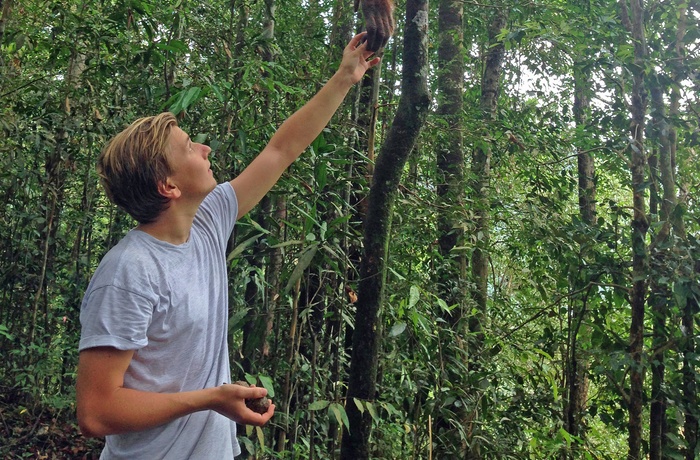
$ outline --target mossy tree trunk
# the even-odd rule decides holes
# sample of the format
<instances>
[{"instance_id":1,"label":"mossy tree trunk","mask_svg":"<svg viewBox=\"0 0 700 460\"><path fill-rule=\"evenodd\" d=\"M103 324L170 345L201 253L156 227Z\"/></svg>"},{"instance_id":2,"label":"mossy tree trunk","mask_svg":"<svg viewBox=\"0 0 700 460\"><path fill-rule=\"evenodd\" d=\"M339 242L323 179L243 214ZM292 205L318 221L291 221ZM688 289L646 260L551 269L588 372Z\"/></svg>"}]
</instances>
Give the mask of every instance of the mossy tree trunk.
<instances>
[{"instance_id":1,"label":"mossy tree trunk","mask_svg":"<svg viewBox=\"0 0 700 460\"><path fill-rule=\"evenodd\" d=\"M387 251L392 210L404 165L415 144L429 108L430 98L427 85L428 67L428 2L424 0L408 0L406 7L402 86L402 92L397 112L377 160L370 192L364 231L364 252L360 272L360 279L346 407L350 430L344 430L340 457L345 460L363 460L369 458L369 438L372 420L368 410L360 411L356 403L373 402L376 398L377 360L382 330L379 318L379 311L383 296Z\"/></svg>"},{"instance_id":2,"label":"mossy tree trunk","mask_svg":"<svg viewBox=\"0 0 700 460\"><path fill-rule=\"evenodd\" d=\"M437 114L438 118L437 156L438 244L441 260L438 270L438 289L441 297L449 307L457 306L448 313L444 309L437 312L450 327L448 342L444 349L445 361L461 362L466 354L465 328L466 306L466 279L467 259L463 250L455 253L454 249L464 245L463 217L465 196L464 178L465 156L464 150L463 101L465 64L464 60L463 3L455 0L440 0L438 14ZM435 411L435 434L438 442L434 443L435 455L439 458L448 457L456 452L464 453L466 447L452 421L453 411L459 413L461 426L467 423L467 405L463 404L458 408L451 404L448 410ZM467 378L464 366L447 366L436 387L451 388L451 392L444 394L444 400L462 400Z\"/></svg>"}]
</instances>

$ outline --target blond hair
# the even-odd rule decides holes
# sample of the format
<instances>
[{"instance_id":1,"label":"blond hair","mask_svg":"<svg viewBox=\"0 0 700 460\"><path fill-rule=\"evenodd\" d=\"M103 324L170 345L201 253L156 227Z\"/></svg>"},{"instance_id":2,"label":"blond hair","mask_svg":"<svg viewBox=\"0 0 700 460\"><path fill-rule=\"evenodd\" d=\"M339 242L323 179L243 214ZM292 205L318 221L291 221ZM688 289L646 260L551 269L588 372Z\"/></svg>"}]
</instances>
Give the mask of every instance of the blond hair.
<instances>
[{"instance_id":1,"label":"blond hair","mask_svg":"<svg viewBox=\"0 0 700 460\"><path fill-rule=\"evenodd\" d=\"M153 222L168 206L169 199L163 196L159 191L159 185L165 182L172 171L167 159L168 140L172 128L178 124L173 114L167 112L155 116L140 118L110 140L99 156L97 162L97 171L101 182L110 200L128 213L138 222L144 224Z\"/></svg>"}]
</instances>

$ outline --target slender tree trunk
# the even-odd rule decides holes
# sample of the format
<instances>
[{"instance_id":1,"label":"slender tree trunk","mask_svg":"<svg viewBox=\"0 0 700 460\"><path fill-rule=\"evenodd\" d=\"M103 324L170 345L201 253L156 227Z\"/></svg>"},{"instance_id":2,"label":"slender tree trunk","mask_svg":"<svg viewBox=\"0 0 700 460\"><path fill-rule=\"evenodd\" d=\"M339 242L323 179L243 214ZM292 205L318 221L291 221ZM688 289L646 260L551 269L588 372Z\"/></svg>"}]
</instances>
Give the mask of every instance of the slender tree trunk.
<instances>
[{"instance_id":1,"label":"slender tree trunk","mask_svg":"<svg viewBox=\"0 0 700 460\"><path fill-rule=\"evenodd\" d=\"M348 232L354 235L362 235L368 205L367 189L361 185L364 183L370 183L373 166L368 160L370 153L370 133L375 133L376 129L371 125L376 103L371 102L375 93L374 86L379 80L376 76L382 63L367 71L358 85L353 99L351 115L352 122L357 128L350 139L350 145L353 151L352 156L346 167L346 177L355 179L348 181L346 193L346 202L350 204L352 218L348 225ZM348 268L345 279L346 285L346 290L354 291L357 287L362 249L356 238L347 238L344 245L348 260ZM346 327L345 345L347 353L351 353L351 346L353 331L352 327ZM354 152L366 152L363 156ZM346 43L338 44L344 49Z\"/></svg>"},{"instance_id":2,"label":"slender tree trunk","mask_svg":"<svg viewBox=\"0 0 700 460\"><path fill-rule=\"evenodd\" d=\"M470 331L474 338L474 346L471 351L478 353L481 347L482 338L482 324L486 313L488 294L488 260L490 195L489 191L491 174L491 152L488 137L492 122L495 121L503 59L505 50L503 42L498 41L497 37L506 23L507 15L504 10L497 10L489 27L489 43L484 59L484 71L482 79L480 107L484 122L483 133L484 140L473 150L471 171L474 179L471 187L473 195L472 201L475 211L475 223L474 232L477 236L477 243L471 260L471 273L475 288L472 291L472 297L476 305L477 313L470 317ZM473 365L479 365L474 361L470 361Z\"/></svg>"},{"instance_id":3,"label":"slender tree trunk","mask_svg":"<svg viewBox=\"0 0 700 460\"><path fill-rule=\"evenodd\" d=\"M590 151L579 148L577 156L578 174L578 184L579 211L583 221L589 225L595 225L597 219L596 204L596 189L595 176L596 172L594 159ZM587 115L590 108L590 74L582 74L577 65L575 65L574 76L575 91L574 100L574 116L577 128L583 129L587 125L588 119Z\"/></svg>"},{"instance_id":4,"label":"slender tree trunk","mask_svg":"<svg viewBox=\"0 0 700 460\"><path fill-rule=\"evenodd\" d=\"M163 61L163 80L165 87L165 99L167 100L171 95L171 89L175 81L175 70L176 68L175 55L166 49L165 54L165 58ZM173 20L167 38L167 44L169 45L172 40L181 40L183 31L182 22L182 16L180 10L175 10Z\"/></svg>"},{"instance_id":5,"label":"slender tree trunk","mask_svg":"<svg viewBox=\"0 0 700 460\"><path fill-rule=\"evenodd\" d=\"M263 294L262 302L256 302L258 296L258 282L252 277L246 288L246 301L251 308L244 328L243 347L243 367L246 372L252 372L254 361L263 357L265 353L267 340L272 328L274 310L269 300L277 301L276 297L279 290L279 272L282 266L281 257L281 251L278 247L271 250L269 267L265 270L262 269L264 262L264 251L260 244L256 242L252 265L265 274L265 279L268 287ZM272 41L274 37L276 4L274 0L265 0L266 19L261 33L267 40L262 48L262 59L268 62L273 62ZM283 215L286 204L283 197L273 199L268 195L261 201L259 217L262 227L267 230L272 230L272 214ZM269 93L267 107L273 106ZM257 304L263 306L261 311L253 307ZM272 113L268 113L268 118L272 118ZM281 231L279 224L275 230Z\"/></svg>"},{"instance_id":6,"label":"slender tree trunk","mask_svg":"<svg viewBox=\"0 0 700 460\"><path fill-rule=\"evenodd\" d=\"M573 304L569 311L569 333L568 356L566 364L565 425L567 431L574 436L582 437L584 431L583 418L585 410L588 391L588 380L587 375L588 365L586 357L581 355L580 341L588 337L588 331L584 325L588 298L586 293L582 299L574 299ZM577 163L578 167L578 186L579 214L582 222L589 226L594 226L596 222L596 198L595 165L594 159L591 152L578 147ZM579 60L574 64L574 100L573 113L578 131L585 131L588 120L588 114L590 106L590 75L582 71L586 66L585 61ZM577 272L576 281L576 290L583 289L586 280L581 281ZM582 257L585 249L581 246Z\"/></svg>"},{"instance_id":7,"label":"slender tree trunk","mask_svg":"<svg viewBox=\"0 0 700 460\"><path fill-rule=\"evenodd\" d=\"M440 0L438 14L438 52L437 79L439 128L437 152L438 244L442 260L438 270L438 293L449 306L458 305L449 314L442 310L438 314L443 316L446 324L451 325L454 339L442 350L450 357L444 357L446 361L455 360L459 362L465 354L466 342L462 341L466 331L462 319L465 313L466 256L463 251L453 253L454 248L463 244L464 229L461 225L465 194L464 182L463 111L464 74L463 25L463 2L454 0ZM444 416L448 411L436 411L435 431L442 441L435 444L435 452L438 458L446 458L458 452L462 458L467 450L455 424L466 425L468 417L466 404L459 406L451 405L449 409L457 413L460 420L451 420ZM450 386L458 390L467 387L467 377L460 366L447 366L438 387L445 388ZM454 392L449 392L444 397L454 399Z\"/></svg>"},{"instance_id":8,"label":"slender tree trunk","mask_svg":"<svg viewBox=\"0 0 700 460\"><path fill-rule=\"evenodd\" d=\"M79 319L82 294L86 288L89 281L90 253L92 234L92 220L96 182L91 179L94 162L92 154L88 154L88 158L84 165L82 193L80 207L83 213L77 232L70 259L74 264L74 270L73 277L66 301L66 315L63 321L65 325L64 334L71 338L79 336ZM60 386L59 390L62 395L75 384L71 369L75 364L72 356L75 349L66 347L63 351Z\"/></svg>"},{"instance_id":9,"label":"slender tree trunk","mask_svg":"<svg viewBox=\"0 0 700 460\"><path fill-rule=\"evenodd\" d=\"M622 22L631 33L634 44L634 53L633 84L630 109L631 114L630 129L631 142L629 148L633 198L632 239L632 289L630 299L631 315L629 351L632 362L630 370L630 378L628 438L628 460L641 460L642 432L642 414L644 395L643 385L645 373L643 359L644 320L648 282L648 253L646 238L649 225L644 194L646 160L645 156L644 135L647 100L644 84L644 70L646 62L647 50L643 19L644 11L642 0L630 0L629 9L625 0L620 0Z\"/></svg>"},{"instance_id":10,"label":"slender tree trunk","mask_svg":"<svg viewBox=\"0 0 700 460\"><path fill-rule=\"evenodd\" d=\"M282 389L282 397L280 401L280 411L286 414L285 423L281 425L276 434L276 452L284 452L288 444L287 434L294 431L290 429L289 423L290 419L290 409L292 394L292 372L294 368L294 362L296 353L296 349L295 345L300 334L298 330L299 296L301 278L296 282L293 301L291 318L290 319L291 323L288 334L288 346L286 359L288 368L285 374L285 380Z\"/></svg>"},{"instance_id":11,"label":"slender tree trunk","mask_svg":"<svg viewBox=\"0 0 700 460\"><path fill-rule=\"evenodd\" d=\"M347 376L343 369L345 350L343 336L345 329L343 318L346 305L345 296L342 292L343 288L352 290L347 283L349 273L334 273L330 276L333 289L339 296L332 300L327 318L325 335L328 343L329 360L331 364L330 377L331 382L340 382ZM353 16L352 5L345 0L335 0L333 4L333 18L330 39L331 51L330 55L339 57L352 35L353 27ZM328 435L326 439L326 450L330 455L334 455L340 444L341 428L333 416L328 422ZM353 212L349 207L349 203L351 191L356 181L348 180L344 190L338 192L344 197L342 215L347 215ZM343 396L340 392L343 385L333 385L333 401L340 401ZM340 122L349 124L352 111L339 110L339 115L345 118ZM348 254L349 243L350 239L345 236L341 244L343 254ZM347 167L347 173L346 177L351 178L354 171L354 161L349 161ZM343 234L347 235L349 223L345 222ZM351 104L353 99L349 98L344 104ZM354 267L347 267L348 271L354 271Z\"/></svg>"},{"instance_id":12,"label":"slender tree trunk","mask_svg":"<svg viewBox=\"0 0 700 460\"><path fill-rule=\"evenodd\" d=\"M6 26L10 16L13 4L13 0L0 0L0 43L2 43L5 34Z\"/></svg>"},{"instance_id":13,"label":"slender tree trunk","mask_svg":"<svg viewBox=\"0 0 700 460\"><path fill-rule=\"evenodd\" d=\"M448 305L459 305L463 307L464 301L463 283L466 260L464 253L452 254L452 250L462 241L464 231L460 226L460 213L464 204L464 172L463 127L462 120L464 77L463 35L463 2L452 0L441 0L439 6L438 25L439 31L438 62L438 113L442 123L437 154L438 183L437 188L440 212L438 216L439 246L441 255L445 258L445 268L440 277L442 294ZM454 325L464 312L460 306L448 319Z\"/></svg>"},{"instance_id":14,"label":"slender tree trunk","mask_svg":"<svg viewBox=\"0 0 700 460\"><path fill-rule=\"evenodd\" d=\"M669 134L671 128L667 121L663 89L656 74L652 73L648 80L650 88L652 123L650 131L650 139L654 141L658 147L658 179L662 188L662 196L660 210L660 229L653 243L655 247L651 261L652 275L650 285L650 302L652 309L652 345L651 364L652 382L651 391L649 456L650 460L661 460L665 449L667 428L666 413L667 406L664 385L666 343L669 339L666 327L668 307L671 296L668 284L660 281L668 276L666 265L672 256L671 248L674 244L671 232L673 224L672 212L676 204L675 174L671 165L671 148Z\"/></svg>"},{"instance_id":15,"label":"slender tree trunk","mask_svg":"<svg viewBox=\"0 0 700 460\"><path fill-rule=\"evenodd\" d=\"M698 327L696 317L700 306L696 296L692 295L692 286L697 283L700 276L700 254L694 251L695 258L694 276L690 277L691 281L687 283L686 288L688 293L681 323L685 332L682 348L683 352L683 363L682 367L683 385L682 392L685 402L683 431L686 443L684 455L685 460L697 460L699 419L699 412L700 402L697 395L697 378L698 370L692 358L697 351L695 344L695 332Z\"/></svg>"},{"instance_id":16,"label":"slender tree trunk","mask_svg":"<svg viewBox=\"0 0 700 460\"><path fill-rule=\"evenodd\" d=\"M224 81L238 81L241 75L242 59L245 41L245 30L247 26L249 14L249 9L245 0L229 0L229 14L228 29L225 34L222 34L222 44L226 58L226 64L222 76ZM233 122L239 116L230 106L231 102L231 98L227 97L223 105L220 118L221 122L219 129L219 138L223 140L231 134L231 128L238 124Z\"/></svg>"},{"instance_id":17,"label":"slender tree trunk","mask_svg":"<svg viewBox=\"0 0 700 460\"><path fill-rule=\"evenodd\" d=\"M508 15L506 9L496 9L488 29L489 41L486 53L483 57L484 69L482 77L480 107L484 123L481 142L473 149L471 169L472 178L471 191L475 218L473 231L476 236L476 245L471 260L471 274L473 285L471 295L476 311L469 316L469 372L476 372L482 367L484 335L483 328L487 314L488 286L488 268L489 264L488 249L490 242L490 202L491 158L490 133L497 114L498 95L500 90L500 80L505 49L504 43L497 38L506 23ZM478 415L474 415L467 430L468 434L466 458L478 460L481 456ZM474 385L473 391L479 392Z\"/></svg>"},{"instance_id":18,"label":"slender tree trunk","mask_svg":"<svg viewBox=\"0 0 700 460\"><path fill-rule=\"evenodd\" d=\"M267 282L266 294L267 300L267 306L265 314L266 320L264 339L262 346L262 355L264 359L268 359L270 352L270 346L269 339L272 335L275 319L275 313L279 307L281 295L281 274L284 260L281 247L271 249L269 266L266 274ZM285 231L285 221L287 217L287 205L286 197L279 193L274 199L274 206L273 217L274 221L272 231L280 241L283 239Z\"/></svg>"},{"instance_id":19,"label":"slender tree trunk","mask_svg":"<svg viewBox=\"0 0 700 460\"><path fill-rule=\"evenodd\" d=\"M379 313L383 292L391 214L402 171L409 154L415 143L426 116L430 100L427 86L428 64L427 34L428 30L428 3L423 0L408 0L406 7L402 92L397 113L378 158L371 188L364 237L365 254L361 265L359 295L357 307L346 407L350 428L344 430L340 457L345 460L365 460L369 458L369 437L372 421L369 411L360 412L354 400L361 402L375 401L378 352L381 333Z\"/></svg>"},{"instance_id":20,"label":"slender tree trunk","mask_svg":"<svg viewBox=\"0 0 700 460\"><path fill-rule=\"evenodd\" d=\"M351 38L353 26L352 21L352 12L350 3L345 0L335 0L333 4L332 21L333 27L331 31L330 42L332 49L331 55L336 56L340 56L349 39Z\"/></svg>"},{"instance_id":21,"label":"slender tree trunk","mask_svg":"<svg viewBox=\"0 0 700 460\"><path fill-rule=\"evenodd\" d=\"M249 310L243 332L243 367L246 372L251 373L260 366L269 353L269 341L272 334L280 290L280 274L283 264L281 248L264 249L259 241L255 246L252 264L260 273L264 273L265 287L261 294L257 281L252 276L246 287L246 297ZM281 195L268 194L260 203L259 224L281 240L284 229L283 222L286 215L286 198ZM261 34L265 40L262 44L261 57L266 62L274 62L273 42L275 38L275 20L276 2L272 0L265 0L265 20ZM281 427L279 432L272 434L273 439L281 440L276 447L284 446L285 433ZM273 102L271 94L267 94L267 119L272 119ZM279 404L280 410L288 410L286 397ZM236 42L236 47L242 46L242 37ZM245 24L241 15L239 26ZM268 261L265 267L266 256ZM290 351L294 348L290 345Z\"/></svg>"},{"instance_id":22,"label":"slender tree trunk","mask_svg":"<svg viewBox=\"0 0 700 460\"><path fill-rule=\"evenodd\" d=\"M45 162L46 175L43 190L44 201L46 208L45 226L41 231L38 243L42 248L42 263L39 275L39 284L36 291L32 308L32 320L29 333L29 343L33 345L38 326L37 322L41 300L48 288L48 280L47 275L53 272L56 246L56 235L59 227L60 217L64 202L65 183L67 176L73 165L73 157L67 152L69 135L63 124L56 131L56 146L47 156ZM71 98L75 90L80 87L79 80L85 68L86 56L73 48L69 61L66 76L64 98L62 104L63 120L65 124L71 116ZM44 301L44 317L46 317L48 305Z\"/></svg>"},{"instance_id":23,"label":"slender tree trunk","mask_svg":"<svg viewBox=\"0 0 700 460\"><path fill-rule=\"evenodd\" d=\"M245 373L254 373L254 363L258 361L262 355L263 345L265 341L266 318L264 305L267 300L264 292L260 288L261 283L258 277L265 276L265 248L259 239L254 245L252 252L247 258L251 267L250 276L247 283L244 296L245 302L249 309L243 327L243 337L241 353L241 365ZM269 216L272 212L272 200L270 196L265 195L258 206L255 219L264 230L269 231L270 221Z\"/></svg>"},{"instance_id":24,"label":"slender tree trunk","mask_svg":"<svg viewBox=\"0 0 700 460\"><path fill-rule=\"evenodd\" d=\"M687 295L682 315L681 322L684 338L680 347L683 355L682 372L683 387L682 392L685 402L683 432L686 442L686 446L684 454L685 460L698 460L698 438L700 406L697 394L697 379L698 370L692 357L698 352L695 345L696 330L698 329L697 316L699 309L698 297L693 294L693 286L697 286L700 275L700 254L688 244L685 228L676 228L683 236L683 242L689 249L690 259L695 261L692 272L685 284ZM676 31L675 50L675 58L672 62L672 76L675 81L680 81L685 63L685 37L687 29L688 11L686 5L678 5L678 26ZM678 85L672 85L671 92L669 114L672 119L680 115L680 109L681 93ZM676 166L677 130L672 126L669 133L670 145L671 168L675 171ZM678 223L682 226L683 222L680 218Z\"/></svg>"}]
</instances>

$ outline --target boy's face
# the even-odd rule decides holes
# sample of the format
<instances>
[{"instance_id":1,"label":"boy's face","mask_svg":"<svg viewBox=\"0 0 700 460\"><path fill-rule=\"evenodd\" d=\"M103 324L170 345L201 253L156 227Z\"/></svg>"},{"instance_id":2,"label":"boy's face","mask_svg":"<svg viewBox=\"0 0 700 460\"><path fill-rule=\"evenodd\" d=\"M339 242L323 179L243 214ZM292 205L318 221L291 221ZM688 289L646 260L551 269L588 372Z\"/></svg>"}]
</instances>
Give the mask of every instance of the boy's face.
<instances>
[{"instance_id":1,"label":"boy's face","mask_svg":"<svg viewBox=\"0 0 700 460\"><path fill-rule=\"evenodd\" d=\"M180 127L172 127L169 137L169 143L168 160L173 171L168 180L179 189L183 198L193 198L202 199L217 186L207 157L212 150L206 145L192 142L189 136Z\"/></svg>"}]
</instances>

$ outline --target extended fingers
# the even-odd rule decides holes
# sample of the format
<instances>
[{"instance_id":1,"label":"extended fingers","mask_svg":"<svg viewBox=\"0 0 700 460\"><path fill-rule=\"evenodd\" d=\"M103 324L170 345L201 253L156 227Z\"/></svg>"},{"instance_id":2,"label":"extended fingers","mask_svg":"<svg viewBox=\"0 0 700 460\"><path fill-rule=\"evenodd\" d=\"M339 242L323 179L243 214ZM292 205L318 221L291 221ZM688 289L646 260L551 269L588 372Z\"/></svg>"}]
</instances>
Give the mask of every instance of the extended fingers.
<instances>
[{"instance_id":1,"label":"extended fingers","mask_svg":"<svg viewBox=\"0 0 700 460\"><path fill-rule=\"evenodd\" d=\"M352 38L348 44L347 49L348 47L351 51L357 48L361 43L367 34L367 33L368 32L364 31L357 34Z\"/></svg>"},{"instance_id":2,"label":"extended fingers","mask_svg":"<svg viewBox=\"0 0 700 460\"><path fill-rule=\"evenodd\" d=\"M378 51L384 47L393 33L395 25L393 15L393 3L389 0L362 0L362 10L368 34L366 39L368 44L367 49L373 51Z\"/></svg>"}]
</instances>

